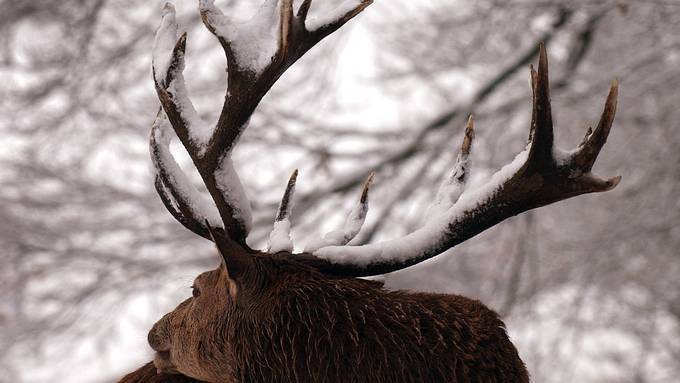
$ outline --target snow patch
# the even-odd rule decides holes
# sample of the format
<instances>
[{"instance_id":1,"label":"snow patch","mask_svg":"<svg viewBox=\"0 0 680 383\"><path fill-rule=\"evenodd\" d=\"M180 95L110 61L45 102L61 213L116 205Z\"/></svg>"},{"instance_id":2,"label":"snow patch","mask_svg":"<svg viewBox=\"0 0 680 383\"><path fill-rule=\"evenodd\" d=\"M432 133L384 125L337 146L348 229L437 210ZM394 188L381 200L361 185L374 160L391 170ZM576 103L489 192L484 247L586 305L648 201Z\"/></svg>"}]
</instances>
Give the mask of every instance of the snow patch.
<instances>
[{"instance_id":1,"label":"snow patch","mask_svg":"<svg viewBox=\"0 0 680 383\"><path fill-rule=\"evenodd\" d=\"M169 84L164 83L172 62L173 51L177 41L178 26L176 22L175 9L171 3L166 3L162 11L161 24L158 29L154 41L152 57L152 63L154 70L155 81L165 87L168 92L172 94L173 100L179 112L187 126L190 140L199 150L199 155L203 154L212 135L214 128L202 121L189 98L183 73L184 67L184 58L180 57L173 81Z\"/></svg>"},{"instance_id":2,"label":"snow patch","mask_svg":"<svg viewBox=\"0 0 680 383\"><path fill-rule=\"evenodd\" d=\"M570 163L578 148L571 150L565 150L558 147L554 144L552 151L552 155L558 167L564 166Z\"/></svg>"},{"instance_id":3,"label":"snow patch","mask_svg":"<svg viewBox=\"0 0 680 383\"><path fill-rule=\"evenodd\" d=\"M317 238L310 241L306 246L304 251L307 252L312 253L321 248L332 246L343 246L349 243L359 232L364 224L368 209L368 203L362 203L360 200L352 209L348 215L341 229L332 231L327 233L321 238Z\"/></svg>"},{"instance_id":4,"label":"snow patch","mask_svg":"<svg viewBox=\"0 0 680 383\"><path fill-rule=\"evenodd\" d=\"M157 83L162 84L169 69L172 59L172 53L178 37L177 35L178 27L176 22L175 9L173 4L168 2L164 6L162 10L161 22L157 30L154 41L152 51L152 63Z\"/></svg>"},{"instance_id":5,"label":"snow patch","mask_svg":"<svg viewBox=\"0 0 680 383\"><path fill-rule=\"evenodd\" d=\"M322 16L306 19L305 26L308 31L313 32L319 29L335 22L351 12L364 2L363 0L346 0L330 11Z\"/></svg>"},{"instance_id":6,"label":"snow patch","mask_svg":"<svg viewBox=\"0 0 680 383\"><path fill-rule=\"evenodd\" d=\"M425 218L427 220L445 212L455 204L463 193L465 189L466 184L469 174L466 174L470 168L471 162L469 156L464 156L459 154L453 169L448 178L442 181L434 200L426 211Z\"/></svg>"},{"instance_id":7,"label":"snow patch","mask_svg":"<svg viewBox=\"0 0 680 383\"><path fill-rule=\"evenodd\" d=\"M171 153L169 147L174 135L174 132L165 114L162 113L160 124L152 133L158 145L159 152L157 158L152 154L152 158L159 172L158 168L164 169L168 174L169 181L174 189L178 192L187 203L196 218L201 219L206 218L213 225L222 227L222 220L215 206L211 203L196 189L177 163ZM172 202L177 205L177 200Z\"/></svg>"},{"instance_id":8,"label":"snow patch","mask_svg":"<svg viewBox=\"0 0 680 383\"><path fill-rule=\"evenodd\" d=\"M242 69L247 70L259 75L271 62L278 49L279 42L280 2L276 0L267 0L250 20L245 22L235 22L224 16L220 10L215 7L213 0L201 0L199 4L200 10L207 16L217 35L225 39L230 43L238 65Z\"/></svg>"},{"instance_id":9,"label":"snow patch","mask_svg":"<svg viewBox=\"0 0 680 383\"><path fill-rule=\"evenodd\" d=\"M214 128L201 119L189 97L183 75L180 70L176 75L175 79L169 85L167 89L173 96L175 104L187 127L189 137L192 142L199 150L199 155L203 154L207 148L210 139L214 133Z\"/></svg>"},{"instance_id":10,"label":"snow patch","mask_svg":"<svg viewBox=\"0 0 680 383\"><path fill-rule=\"evenodd\" d=\"M242 222L245 228L246 234L249 233L252 227L252 215L250 203L239 177L234 167L231 157L227 154L221 159L220 164L214 173L217 188L225 199L226 203L230 205L233 209L233 218L237 221Z\"/></svg>"},{"instance_id":11,"label":"snow patch","mask_svg":"<svg viewBox=\"0 0 680 383\"><path fill-rule=\"evenodd\" d=\"M291 224L290 220L287 218L279 221L275 221L272 232L270 233L268 245L268 250L272 253L276 253L281 251L285 251L292 252L294 247L293 242L290 236Z\"/></svg>"}]
</instances>

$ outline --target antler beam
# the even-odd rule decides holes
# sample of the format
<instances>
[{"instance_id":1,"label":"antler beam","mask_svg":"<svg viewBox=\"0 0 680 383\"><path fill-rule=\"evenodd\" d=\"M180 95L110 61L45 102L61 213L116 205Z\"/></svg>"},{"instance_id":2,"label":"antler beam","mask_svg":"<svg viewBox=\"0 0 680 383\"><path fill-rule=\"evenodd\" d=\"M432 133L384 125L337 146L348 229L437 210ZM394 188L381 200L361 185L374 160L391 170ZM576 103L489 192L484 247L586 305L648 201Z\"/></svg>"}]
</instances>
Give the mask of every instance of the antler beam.
<instances>
[{"instance_id":1,"label":"antler beam","mask_svg":"<svg viewBox=\"0 0 680 383\"><path fill-rule=\"evenodd\" d=\"M554 146L549 86L547 53L542 43L540 49L538 71L532 69L533 109L528 146L514 160L499 171L485 184L477 190L466 192L444 213L429 221L420 229L402 238L375 244L351 247L334 246L321 248L312 254L299 255L300 260L313 265L325 273L346 276L367 276L387 273L414 265L437 255L476 235L507 218L532 209L583 194L608 191L616 187L622 177L602 179L590 172L610 132L616 111L618 91L618 81L613 82L599 123L595 131L589 131L581 145L568 153ZM471 136L467 133L464 139L471 142ZM464 143L461 156L465 155L466 147Z\"/></svg>"}]
</instances>

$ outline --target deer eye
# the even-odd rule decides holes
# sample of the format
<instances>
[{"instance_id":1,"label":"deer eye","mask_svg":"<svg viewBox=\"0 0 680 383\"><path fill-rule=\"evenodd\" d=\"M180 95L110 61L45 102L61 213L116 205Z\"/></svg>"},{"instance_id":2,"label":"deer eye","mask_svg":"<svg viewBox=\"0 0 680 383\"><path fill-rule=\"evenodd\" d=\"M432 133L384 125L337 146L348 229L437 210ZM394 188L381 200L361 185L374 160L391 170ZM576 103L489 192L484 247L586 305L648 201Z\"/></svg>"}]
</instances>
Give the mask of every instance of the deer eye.
<instances>
[{"instance_id":1,"label":"deer eye","mask_svg":"<svg viewBox=\"0 0 680 383\"><path fill-rule=\"evenodd\" d=\"M200 296L200 290L194 285L191 286L192 290L192 295L195 299L196 298Z\"/></svg>"}]
</instances>

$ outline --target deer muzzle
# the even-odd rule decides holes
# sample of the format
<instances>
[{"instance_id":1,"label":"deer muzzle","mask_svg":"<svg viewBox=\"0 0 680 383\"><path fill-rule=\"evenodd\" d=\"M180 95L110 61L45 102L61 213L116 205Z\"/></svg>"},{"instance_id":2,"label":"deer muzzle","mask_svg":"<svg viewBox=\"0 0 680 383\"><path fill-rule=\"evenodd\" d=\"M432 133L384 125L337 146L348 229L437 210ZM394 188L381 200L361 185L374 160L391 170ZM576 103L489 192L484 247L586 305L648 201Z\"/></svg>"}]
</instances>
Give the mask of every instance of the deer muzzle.
<instances>
[{"instance_id":1,"label":"deer muzzle","mask_svg":"<svg viewBox=\"0 0 680 383\"><path fill-rule=\"evenodd\" d=\"M171 336L170 332L168 330L168 322L165 317L160 320L156 322L148 334L147 339L150 346L154 351L161 352L166 352L170 350L171 344L170 340Z\"/></svg>"}]
</instances>

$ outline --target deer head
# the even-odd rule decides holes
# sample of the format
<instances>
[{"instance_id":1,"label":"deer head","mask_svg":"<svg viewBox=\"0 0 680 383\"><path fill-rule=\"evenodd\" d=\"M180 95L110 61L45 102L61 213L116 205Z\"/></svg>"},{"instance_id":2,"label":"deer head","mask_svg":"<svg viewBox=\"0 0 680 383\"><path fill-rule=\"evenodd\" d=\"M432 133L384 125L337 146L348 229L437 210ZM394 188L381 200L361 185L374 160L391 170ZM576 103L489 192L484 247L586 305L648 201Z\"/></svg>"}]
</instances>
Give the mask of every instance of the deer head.
<instances>
[{"instance_id":1,"label":"deer head","mask_svg":"<svg viewBox=\"0 0 680 383\"><path fill-rule=\"evenodd\" d=\"M231 153L260 100L285 70L316 44L366 8L371 0L347 0L331 14L316 20L307 18L312 0L304 0L295 13L292 0L267 0L253 20L237 27L215 7L212 0L198 0L202 22L215 35L226 52L228 81L224 105L216 126L201 121L188 96L183 76L186 33L178 37L173 6L166 4L154 44L153 79L162 106L151 129L150 154L156 170L155 187L168 211L187 229L215 243L221 257L220 267L196 277L192 296L155 324L149 335L149 343L157 353L154 363L160 372L177 372L206 381L236 381L247 377L245 369L257 370L263 380L268 370L298 381L304 369L311 375L309 363L318 363L319 371L361 347L362 336L374 344L367 346L384 350L381 340L359 334L362 324L353 320L364 316L363 326L369 328L366 312L372 312L380 323L392 323L409 335L407 316L395 312L395 304L407 311L421 306L408 296L389 295L377 283L355 278L393 272L432 258L500 222L522 212L582 194L612 190L621 178L601 179L590 171L610 132L616 109L618 85L613 83L597 128L589 129L580 146L568 152L554 146L548 76L548 60L544 45L540 46L538 69L531 68L533 110L527 148L477 190L465 190L470 173L469 159L474 137L474 120L469 117L460 151L449 177L443 181L423 227L402 238L360 246L346 246L360 230L368 209L368 194L373 175L368 178L344 226L307 245L304 252L293 253L289 222L297 170L291 177L278 210L266 252L251 249L245 241L251 226L250 206L231 159ZM170 154L169 141L176 135L190 155L213 201L209 203L190 183ZM445 306L459 313L476 304L456 297ZM337 322L344 317L341 336L326 336ZM324 353L324 339L341 349ZM502 328L502 322L490 320L490 328ZM447 315L432 320L437 323L452 320ZM291 339L275 338L286 331ZM383 355L363 355L367 358L382 359ZM356 301L365 305L354 312ZM424 299L434 305L432 295Z\"/></svg>"}]
</instances>

